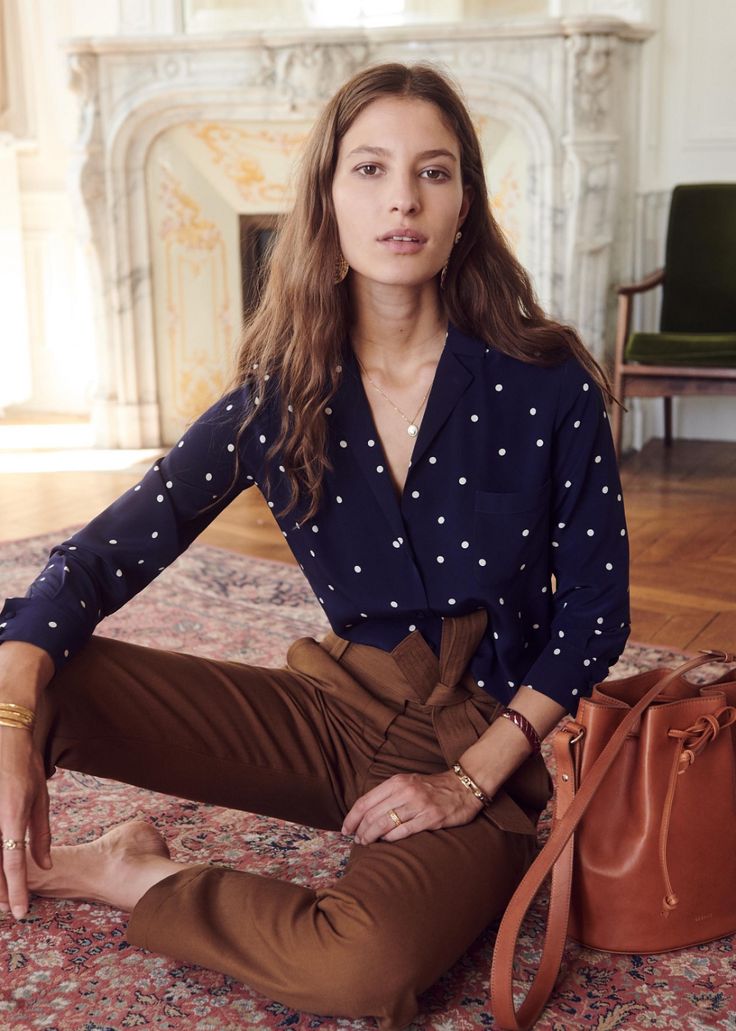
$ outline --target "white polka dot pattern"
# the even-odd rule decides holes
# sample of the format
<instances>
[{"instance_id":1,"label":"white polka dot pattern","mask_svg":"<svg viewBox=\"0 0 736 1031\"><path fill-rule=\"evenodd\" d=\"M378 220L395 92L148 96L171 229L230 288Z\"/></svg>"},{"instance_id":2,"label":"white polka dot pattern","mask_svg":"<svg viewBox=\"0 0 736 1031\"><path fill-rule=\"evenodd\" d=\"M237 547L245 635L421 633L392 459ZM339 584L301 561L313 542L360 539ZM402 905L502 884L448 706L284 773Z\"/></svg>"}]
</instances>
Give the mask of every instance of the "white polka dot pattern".
<instances>
[{"instance_id":1,"label":"white polka dot pattern","mask_svg":"<svg viewBox=\"0 0 736 1031\"><path fill-rule=\"evenodd\" d=\"M390 650L409 632L420 631L434 651L438 652L443 617L486 608L489 625L468 668L479 685L506 702L517 685L531 684L571 709L622 650L628 628L627 587L628 545L617 470L599 391L574 359L550 368L522 363L451 327L413 448L403 491L398 495L352 354L348 352L336 392L324 405L332 470L324 475L325 504L308 524L297 509L280 516L290 497L285 456L274 456L267 504L335 630L345 638ZM237 389L211 407L130 491L73 537L53 550L48 565L24 599L10 599L2 610L0 640L22 638L48 648L58 666L82 647L101 616L117 609L171 563L238 492L255 483L265 490L267 444L280 436L279 406ZM252 426L239 435L245 409L254 414Z\"/></svg>"}]
</instances>

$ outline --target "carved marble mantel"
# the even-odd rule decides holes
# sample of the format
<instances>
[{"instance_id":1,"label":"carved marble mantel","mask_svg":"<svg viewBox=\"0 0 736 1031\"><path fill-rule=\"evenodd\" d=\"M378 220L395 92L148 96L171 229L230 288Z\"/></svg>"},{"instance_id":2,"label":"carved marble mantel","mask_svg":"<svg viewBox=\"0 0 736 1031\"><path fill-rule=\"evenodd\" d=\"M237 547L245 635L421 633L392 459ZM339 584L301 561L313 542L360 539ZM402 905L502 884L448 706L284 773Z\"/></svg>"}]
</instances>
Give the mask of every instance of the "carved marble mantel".
<instances>
[{"instance_id":1,"label":"carved marble mantel","mask_svg":"<svg viewBox=\"0 0 736 1031\"><path fill-rule=\"evenodd\" d=\"M576 325L595 355L602 358L610 332L612 284L631 249L630 228L633 214L641 43L651 35L651 29L608 18L571 18L507 23L327 31L278 34L75 40L68 45L72 83L80 97L80 124L73 169L80 205L80 219L91 246L98 311L99 368L94 414L98 447L155 447L161 444L155 353L150 246L146 211L145 162L151 143L167 128L196 119L309 122L340 83L361 66L384 60L432 60L448 68L462 85L474 114L491 116L516 128L526 139L530 156L528 205L534 231L528 264L542 303L555 315Z\"/></svg>"}]
</instances>

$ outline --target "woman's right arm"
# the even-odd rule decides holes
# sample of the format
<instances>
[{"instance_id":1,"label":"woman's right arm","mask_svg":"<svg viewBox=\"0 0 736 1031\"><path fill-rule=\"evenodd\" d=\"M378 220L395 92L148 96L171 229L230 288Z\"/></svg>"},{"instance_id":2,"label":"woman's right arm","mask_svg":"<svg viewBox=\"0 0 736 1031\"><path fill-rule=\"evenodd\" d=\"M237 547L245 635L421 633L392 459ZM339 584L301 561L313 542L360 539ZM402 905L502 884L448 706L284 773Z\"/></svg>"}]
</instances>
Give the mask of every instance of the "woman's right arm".
<instances>
[{"instance_id":1,"label":"woman's right arm","mask_svg":"<svg viewBox=\"0 0 736 1031\"><path fill-rule=\"evenodd\" d=\"M254 482L252 434L244 435L252 444L241 444L237 477L235 481L237 432L244 416L245 392L242 388L221 399L191 425L174 447L148 470L141 480L80 530L52 549L45 567L30 586L25 597L8 598L0 614L0 647L7 641L21 641L38 646L51 656L56 671L64 666L89 639L99 621L121 607L167 568L239 493Z\"/></svg>"},{"instance_id":2,"label":"woman's right arm","mask_svg":"<svg viewBox=\"0 0 736 1031\"><path fill-rule=\"evenodd\" d=\"M178 443L146 473L142 480L66 541L52 549L47 564L22 598L8 598L0 615L0 702L13 703L35 712L39 697L52 677L87 642L99 620L122 606L176 559L235 496L255 481L259 461L243 443L236 477L236 434L245 414L246 392L241 388L217 402L187 430ZM29 833L33 858L43 867L49 864L48 801L42 759L28 730L0 725L0 837L21 842ZM0 909L10 906L16 918L24 915L28 907L24 848L0 850Z\"/></svg>"}]
</instances>

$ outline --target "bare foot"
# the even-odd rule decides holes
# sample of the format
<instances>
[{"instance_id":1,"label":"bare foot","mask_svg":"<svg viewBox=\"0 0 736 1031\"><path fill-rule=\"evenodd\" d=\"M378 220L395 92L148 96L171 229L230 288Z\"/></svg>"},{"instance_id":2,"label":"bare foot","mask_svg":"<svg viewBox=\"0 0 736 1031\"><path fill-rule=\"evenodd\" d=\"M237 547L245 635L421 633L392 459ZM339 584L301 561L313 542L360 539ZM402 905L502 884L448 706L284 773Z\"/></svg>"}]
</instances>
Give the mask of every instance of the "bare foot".
<instances>
[{"instance_id":1,"label":"bare foot","mask_svg":"<svg viewBox=\"0 0 736 1031\"><path fill-rule=\"evenodd\" d=\"M45 870L35 865L29 851L27 855L28 883L30 891L43 896L61 898L85 899L106 903L122 910L131 911L145 892L158 881L185 868L171 860L165 841L152 825L142 820L131 820L114 828L92 842L71 846L53 846L51 852L52 870Z\"/></svg>"}]
</instances>

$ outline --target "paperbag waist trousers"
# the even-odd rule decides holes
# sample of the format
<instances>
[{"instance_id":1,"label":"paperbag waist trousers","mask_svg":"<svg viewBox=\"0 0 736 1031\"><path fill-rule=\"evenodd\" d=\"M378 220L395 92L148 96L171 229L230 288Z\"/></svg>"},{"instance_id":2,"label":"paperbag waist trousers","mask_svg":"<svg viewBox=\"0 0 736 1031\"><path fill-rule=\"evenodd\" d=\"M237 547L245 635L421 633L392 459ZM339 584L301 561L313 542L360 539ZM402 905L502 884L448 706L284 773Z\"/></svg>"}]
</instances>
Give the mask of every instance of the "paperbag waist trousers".
<instances>
[{"instance_id":1,"label":"paperbag waist trousers","mask_svg":"<svg viewBox=\"0 0 736 1031\"><path fill-rule=\"evenodd\" d=\"M306 636L291 644L284 667L268 668L215 660L95 637L50 683L39 710L37 733L49 777L57 765L186 798L338 831L357 797L395 773L442 773L483 732L503 708L464 672L487 623L484 609L468 615L444 620L439 660L419 632L414 631L389 652L343 640L330 631L320 642ZM131 915L126 937L132 944L229 974L274 1000L303 1011L349 1017L375 1016L384 1030L406 1026L417 1012L417 996L449 968L504 907L536 851L536 822L552 790L541 756L527 759L479 816L464 826L418 833L400 841L353 845L345 870L335 883L318 889L219 866L193 865L159 882L144 895Z\"/></svg>"}]
</instances>

